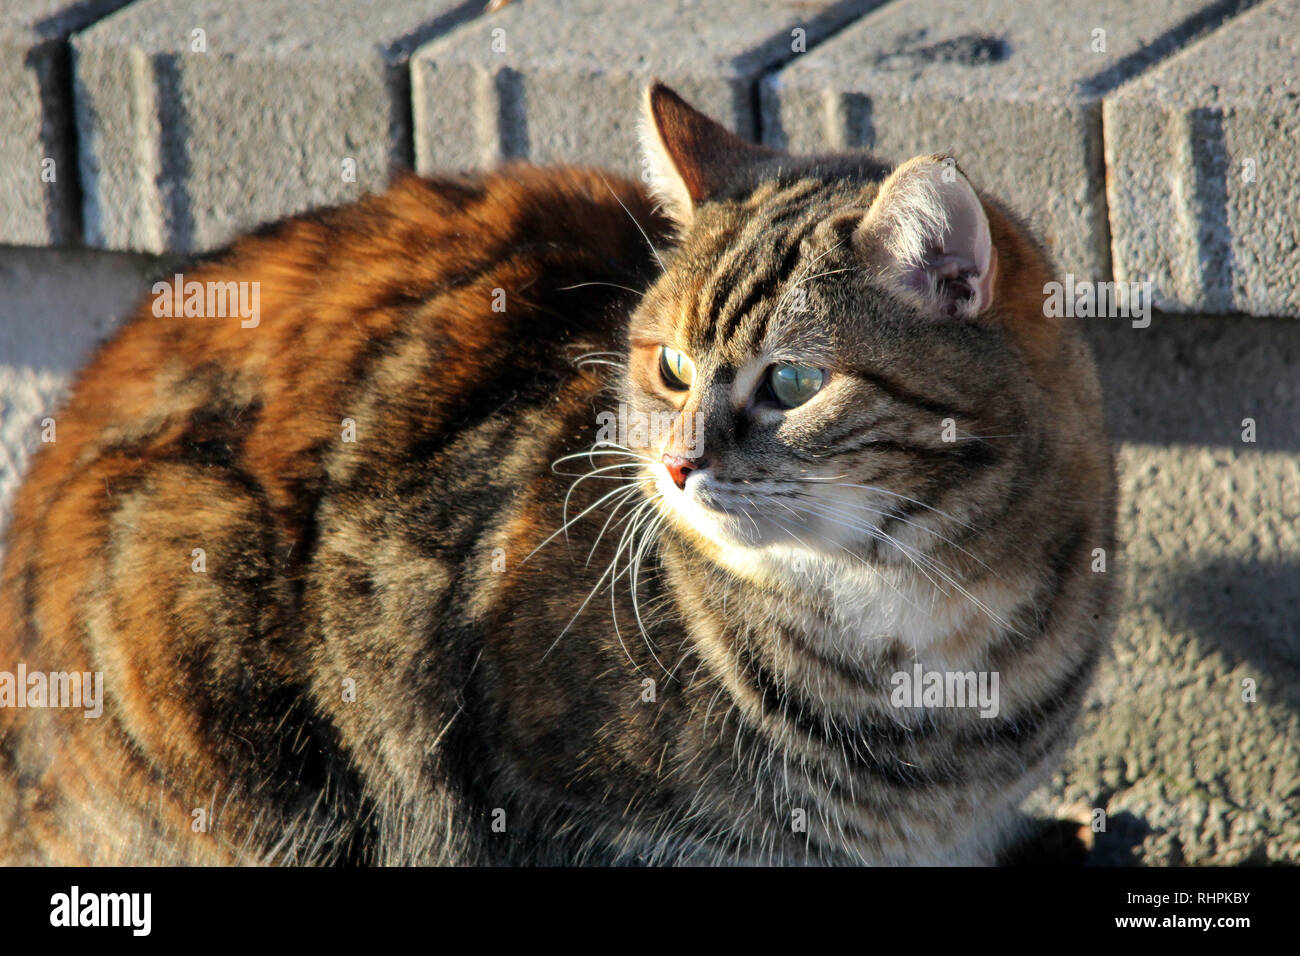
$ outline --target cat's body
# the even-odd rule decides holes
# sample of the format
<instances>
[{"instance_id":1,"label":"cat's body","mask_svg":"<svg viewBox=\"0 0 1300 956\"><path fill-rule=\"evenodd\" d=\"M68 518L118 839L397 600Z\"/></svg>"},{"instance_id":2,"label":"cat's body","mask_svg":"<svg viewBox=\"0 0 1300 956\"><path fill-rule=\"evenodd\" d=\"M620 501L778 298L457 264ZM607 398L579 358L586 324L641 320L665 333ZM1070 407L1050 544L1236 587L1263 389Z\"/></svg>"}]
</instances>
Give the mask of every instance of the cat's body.
<instances>
[{"instance_id":1,"label":"cat's body","mask_svg":"<svg viewBox=\"0 0 1300 956\"><path fill-rule=\"evenodd\" d=\"M185 279L260 282L261 320L153 317L149 302L84 372L17 498L0 596L0 670L103 671L106 702L99 720L68 709L0 709L0 860L5 862L992 863L1013 831L1015 805L1060 759L1110 622L1110 575L1093 573L1093 549L1113 549L1113 473L1090 362L1072 332L1042 314L1043 257L990 205L995 265L986 277L956 268L993 310L921 324L875 292L888 270L853 268L862 248L843 229L872 207L883 171L864 156L801 165L754 150L728 193L682 155L696 120L660 95L660 131L695 210L667 196L673 223L634 185L587 171L514 168L481 178L427 182L409 178L353 207L287 221ZM805 411L738 399L751 359L781 334L827 363ZM704 452L667 473L646 436L594 448L605 411L655 412L681 394L680 419L701 415ZM896 707L896 678L921 671L997 673L998 709ZM696 386L649 381L667 343L690 354ZM834 448L866 407L876 434L846 453ZM743 515L754 531L691 522L698 507ZM782 295L804 286L808 307L786 316ZM855 315L849 327L798 316ZM839 428L806 424L815 407ZM780 477L789 460L808 478Z\"/></svg>"}]
</instances>

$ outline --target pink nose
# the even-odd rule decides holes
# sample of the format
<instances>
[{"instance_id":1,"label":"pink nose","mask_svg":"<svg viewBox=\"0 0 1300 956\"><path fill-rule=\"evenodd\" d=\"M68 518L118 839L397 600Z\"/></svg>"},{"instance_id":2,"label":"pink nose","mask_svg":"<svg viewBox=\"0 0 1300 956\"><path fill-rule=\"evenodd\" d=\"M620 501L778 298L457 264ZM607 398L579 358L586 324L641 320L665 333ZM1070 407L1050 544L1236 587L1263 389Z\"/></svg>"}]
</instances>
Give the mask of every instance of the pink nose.
<instances>
[{"instance_id":1,"label":"pink nose","mask_svg":"<svg viewBox=\"0 0 1300 956\"><path fill-rule=\"evenodd\" d=\"M685 482L690 473L701 468L701 463L699 459L694 459L672 454L664 454L662 460L667 469L669 474L676 486L680 489L684 489Z\"/></svg>"}]
</instances>

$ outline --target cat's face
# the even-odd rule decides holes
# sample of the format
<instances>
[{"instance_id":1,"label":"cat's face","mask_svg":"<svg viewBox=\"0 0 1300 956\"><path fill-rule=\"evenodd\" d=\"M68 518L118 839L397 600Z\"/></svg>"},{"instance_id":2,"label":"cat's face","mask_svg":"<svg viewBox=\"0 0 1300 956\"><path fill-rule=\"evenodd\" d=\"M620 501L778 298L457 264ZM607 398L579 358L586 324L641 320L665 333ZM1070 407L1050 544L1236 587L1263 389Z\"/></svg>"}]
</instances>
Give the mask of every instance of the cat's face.
<instances>
[{"instance_id":1,"label":"cat's face","mask_svg":"<svg viewBox=\"0 0 1300 956\"><path fill-rule=\"evenodd\" d=\"M666 206L682 228L681 243L663 254L665 270L630 322L626 385L627 445L644 457L648 492L672 521L730 553L861 555L885 543L896 560L926 553L935 539L984 510L997 490L982 473L1013 448L1024 420L1024 369L1002 325L980 319L991 305L998 258L980 202L956 166L938 156L915 159L882 182L870 159L802 164L743 143L725 133L665 91L651 96L651 149ZM965 499L942 493L961 484L970 490Z\"/></svg>"}]
</instances>

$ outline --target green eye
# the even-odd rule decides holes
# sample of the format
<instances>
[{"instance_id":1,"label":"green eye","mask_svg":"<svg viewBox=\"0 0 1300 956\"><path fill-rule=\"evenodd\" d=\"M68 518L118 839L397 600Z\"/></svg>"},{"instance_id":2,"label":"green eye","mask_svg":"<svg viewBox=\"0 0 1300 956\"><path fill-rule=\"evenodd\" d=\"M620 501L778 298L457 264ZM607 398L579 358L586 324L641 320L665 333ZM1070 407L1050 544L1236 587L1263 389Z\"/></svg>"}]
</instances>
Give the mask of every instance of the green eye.
<instances>
[{"instance_id":1,"label":"green eye","mask_svg":"<svg viewBox=\"0 0 1300 956\"><path fill-rule=\"evenodd\" d=\"M772 395L778 403L787 408L793 408L807 402L821 387L824 381L824 372L818 368L790 363L780 363L772 366L768 379L768 385Z\"/></svg>"},{"instance_id":2,"label":"green eye","mask_svg":"<svg viewBox=\"0 0 1300 956\"><path fill-rule=\"evenodd\" d=\"M666 385L675 390L685 390L689 388L694 379L694 366L691 360L676 350L663 346L660 350L660 373Z\"/></svg>"}]
</instances>

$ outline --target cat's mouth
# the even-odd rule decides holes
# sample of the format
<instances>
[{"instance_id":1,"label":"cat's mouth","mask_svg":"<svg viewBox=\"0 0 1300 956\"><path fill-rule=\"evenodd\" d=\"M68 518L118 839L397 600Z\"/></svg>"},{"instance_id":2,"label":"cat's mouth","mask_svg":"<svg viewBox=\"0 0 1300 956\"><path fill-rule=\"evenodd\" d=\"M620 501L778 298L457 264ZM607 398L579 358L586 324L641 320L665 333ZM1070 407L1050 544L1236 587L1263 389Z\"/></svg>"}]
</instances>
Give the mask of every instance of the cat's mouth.
<instances>
[{"instance_id":1,"label":"cat's mouth","mask_svg":"<svg viewBox=\"0 0 1300 956\"><path fill-rule=\"evenodd\" d=\"M704 478L693 483L683 494L687 495L701 507L718 514L740 518L748 516L757 510L756 505L741 494L727 489L721 488Z\"/></svg>"},{"instance_id":2,"label":"cat's mouth","mask_svg":"<svg viewBox=\"0 0 1300 956\"><path fill-rule=\"evenodd\" d=\"M889 501L861 495L847 497L843 491L837 494L804 483L778 480L736 482L718 478L709 468L691 474L679 489L664 468L656 476L657 496L687 527L723 548L782 553L791 548L808 556L833 557L852 554L880 539L913 554L922 554L929 543L927 530L914 520L905 520L902 527L894 527L892 536L882 531L880 521L890 515Z\"/></svg>"},{"instance_id":3,"label":"cat's mouth","mask_svg":"<svg viewBox=\"0 0 1300 956\"><path fill-rule=\"evenodd\" d=\"M677 487L665 470L661 470L656 481L661 498L694 530L720 545L734 547L759 547L779 541L789 541L791 536L763 504L764 495L752 489L719 479L706 470L691 474L681 488Z\"/></svg>"}]
</instances>

